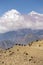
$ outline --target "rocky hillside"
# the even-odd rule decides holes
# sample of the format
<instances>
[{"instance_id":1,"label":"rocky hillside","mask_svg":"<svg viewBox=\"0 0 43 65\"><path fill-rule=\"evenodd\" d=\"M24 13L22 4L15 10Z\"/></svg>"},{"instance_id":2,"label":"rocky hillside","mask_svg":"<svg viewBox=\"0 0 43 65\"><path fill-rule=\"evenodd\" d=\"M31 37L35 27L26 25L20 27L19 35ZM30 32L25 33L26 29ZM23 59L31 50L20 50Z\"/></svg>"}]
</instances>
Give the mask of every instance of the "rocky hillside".
<instances>
[{"instance_id":1,"label":"rocky hillside","mask_svg":"<svg viewBox=\"0 0 43 65\"><path fill-rule=\"evenodd\" d=\"M17 44L11 48L5 49L7 50L0 49L0 65L43 65L43 40L38 41L37 39L35 42L31 42L30 44L26 45L22 45L18 44L17 46Z\"/></svg>"}]
</instances>

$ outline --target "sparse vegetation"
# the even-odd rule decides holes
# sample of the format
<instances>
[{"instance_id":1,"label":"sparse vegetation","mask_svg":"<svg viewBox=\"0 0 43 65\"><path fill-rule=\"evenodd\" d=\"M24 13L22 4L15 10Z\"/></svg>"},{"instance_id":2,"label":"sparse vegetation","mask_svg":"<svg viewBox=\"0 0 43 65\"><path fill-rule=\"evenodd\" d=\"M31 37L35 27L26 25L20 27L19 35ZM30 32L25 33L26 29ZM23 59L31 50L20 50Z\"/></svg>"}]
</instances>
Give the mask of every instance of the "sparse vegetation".
<instances>
[{"instance_id":1,"label":"sparse vegetation","mask_svg":"<svg viewBox=\"0 0 43 65\"><path fill-rule=\"evenodd\" d=\"M37 42L32 42L34 43L30 44L30 48L27 44L26 46L22 44L20 44L16 46L16 45L13 47L9 49L9 48L5 50L0 50L0 65L43 65L43 41L39 41ZM37 45L38 45L38 46L37 47ZM41 47L40 48L40 46L41 46Z\"/></svg>"},{"instance_id":2,"label":"sparse vegetation","mask_svg":"<svg viewBox=\"0 0 43 65\"><path fill-rule=\"evenodd\" d=\"M33 62L36 63L36 61Z\"/></svg>"},{"instance_id":3,"label":"sparse vegetation","mask_svg":"<svg viewBox=\"0 0 43 65\"><path fill-rule=\"evenodd\" d=\"M38 46L41 47L41 45Z\"/></svg>"},{"instance_id":4,"label":"sparse vegetation","mask_svg":"<svg viewBox=\"0 0 43 65\"><path fill-rule=\"evenodd\" d=\"M28 53L24 53L27 55L28 55Z\"/></svg>"},{"instance_id":5,"label":"sparse vegetation","mask_svg":"<svg viewBox=\"0 0 43 65\"><path fill-rule=\"evenodd\" d=\"M4 64L4 61L2 61L2 64Z\"/></svg>"},{"instance_id":6,"label":"sparse vegetation","mask_svg":"<svg viewBox=\"0 0 43 65\"><path fill-rule=\"evenodd\" d=\"M8 54L10 55L10 56L14 54L14 52L12 52Z\"/></svg>"},{"instance_id":7,"label":"sparse vegetation","mask_svg":"<svg viewBox=\"0 0 43 65\"><path fill-rule=\"evenodd\" d=\"M8 51L11 52L11 50Z\"/></svg>"},{"instance_id":8,"label":"sparse vegetation","mask_svg":"<svg viewBox=\"0 0 43 65\"><path fill-rule=\"evenodd\" d=\"M32 59L29 59L30 62Z\"/></svg>"},{"instance_id":9,"label":"sparse vegetation","mask_svg":"<svg viewBox=\"0 0 43 65\"><path fill-rule=\"evenodd\" d=\"M16 50L19 51L19 49Z\"/></svg>"},{"instance_id":10,"label":"sparse vegetation","mask_svg":"<svg viewBox=\"0 0 43 65\"><path fill-rule=\"evenodd\" d=\"M33 58L33 56L30 57Z\"/></svg>"},{"instance_id":11,"label":"sparse vegetation","mask_svg":"<svg viewBox=\"0 0 43 65\"><path fill-rule=\"evenodd\" d=\"M32 46L32 43L29 43L29 46Z\"/></svg>"},{"instance_id":12,"label":"sparse vegetation","mask_svg":"<svg viewBox=\"0 0 43 65\"><path fill-rule=\"evenodd\" d=\"M35 41L38 42L38 40Z\"/></svg>"}]
</instances>

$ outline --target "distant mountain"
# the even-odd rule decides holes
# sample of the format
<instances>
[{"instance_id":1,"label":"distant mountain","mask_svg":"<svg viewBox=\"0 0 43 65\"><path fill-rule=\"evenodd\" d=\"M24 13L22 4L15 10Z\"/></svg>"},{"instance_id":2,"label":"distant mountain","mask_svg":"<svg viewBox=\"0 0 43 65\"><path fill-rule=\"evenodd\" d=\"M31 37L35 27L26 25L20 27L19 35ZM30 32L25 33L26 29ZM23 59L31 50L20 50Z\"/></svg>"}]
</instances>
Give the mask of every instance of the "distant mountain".
<instances>
[{"instance_id":1,"label":"distant mountain","mask_svg":"<svg viewBox=\"0 0 43 65\"><path fill-rule=\"evenodd\" d=\"M39 41L39 39L43 39L43 14L38 13L34 11L33 11L26 15L23 15L17 11L13 9L12 10L5 12L0 18L0 47L5 49L8 48L12 47L14 44L27 44L38 39Z\"/></svg>"},{"instance_id":2,"label":"distant mountain","mask_svg":"<svg viewBox=\"0 0 43 65\"><path fill-rule=\"evenodd\" d=\"M43 39L43 30L37 30L25 29L19 29L21 30L7 32L7 33L0 34L0 47L2 48L6 48L4 49L12 47L14 44L27 44L38 39L39 41L39 39Z\"/></svg>"}]
</instances>

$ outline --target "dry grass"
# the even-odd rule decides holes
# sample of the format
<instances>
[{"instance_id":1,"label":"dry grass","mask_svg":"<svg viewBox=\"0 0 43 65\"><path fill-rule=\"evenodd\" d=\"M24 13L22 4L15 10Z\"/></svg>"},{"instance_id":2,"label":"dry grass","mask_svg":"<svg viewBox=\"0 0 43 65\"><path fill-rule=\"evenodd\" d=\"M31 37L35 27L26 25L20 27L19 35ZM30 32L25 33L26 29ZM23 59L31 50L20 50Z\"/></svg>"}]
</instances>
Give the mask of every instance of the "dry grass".
<instances>
[{"instance_id":1,"label":"dry grass","mask_svg":"<svg viewBox=\"0 0 43 65\"><path fill-rule=\"evenodd\" d=\"M1 50L0 48L0 65L43 65L43 40L41 40L39 41L34 42L30 45L22 46L17 45L12 48L11 48L7 50Z\"/></svg>"}]
</instances>

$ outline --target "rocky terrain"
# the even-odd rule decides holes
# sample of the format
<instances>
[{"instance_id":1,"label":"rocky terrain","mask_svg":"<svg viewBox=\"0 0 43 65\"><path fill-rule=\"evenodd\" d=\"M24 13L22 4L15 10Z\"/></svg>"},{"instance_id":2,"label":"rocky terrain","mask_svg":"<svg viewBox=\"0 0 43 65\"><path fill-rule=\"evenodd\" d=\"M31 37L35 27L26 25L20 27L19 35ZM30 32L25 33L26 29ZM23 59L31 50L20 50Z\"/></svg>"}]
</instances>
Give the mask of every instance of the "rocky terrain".
<instances>
[{"instance_id":1,"label":"rocky terrain","mask_svg":"<svg viewBox=\"0 0 43 65\"><path fill-rule=\"evenodd\" d=\"M37 39L36 41L32 42L31 43L26 45L18 44L17 44L14 46L5 50L0 48L0 65L43 65L43 40L38 41Z\"/></svg>"}]
</instances>

